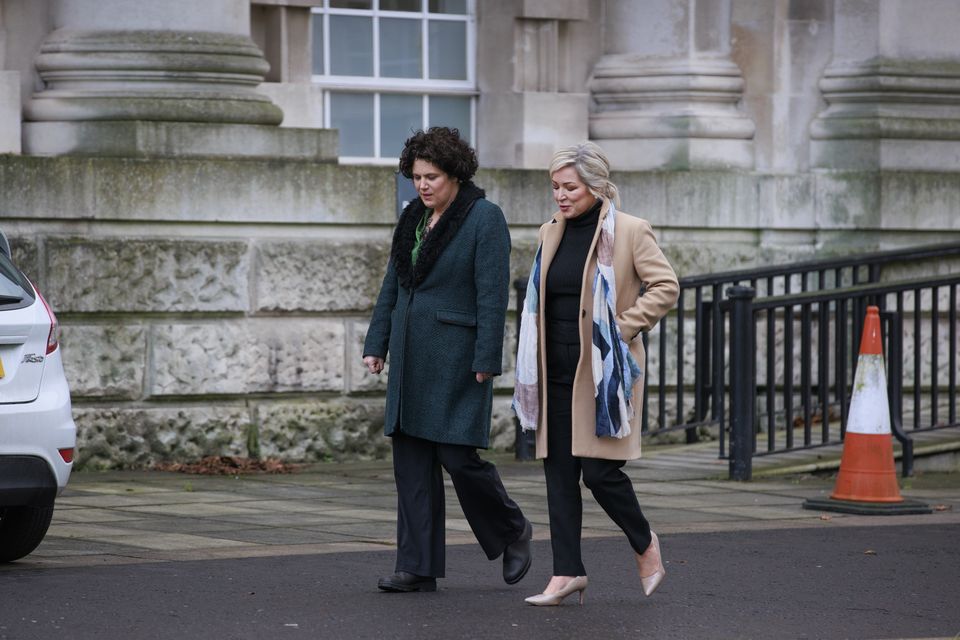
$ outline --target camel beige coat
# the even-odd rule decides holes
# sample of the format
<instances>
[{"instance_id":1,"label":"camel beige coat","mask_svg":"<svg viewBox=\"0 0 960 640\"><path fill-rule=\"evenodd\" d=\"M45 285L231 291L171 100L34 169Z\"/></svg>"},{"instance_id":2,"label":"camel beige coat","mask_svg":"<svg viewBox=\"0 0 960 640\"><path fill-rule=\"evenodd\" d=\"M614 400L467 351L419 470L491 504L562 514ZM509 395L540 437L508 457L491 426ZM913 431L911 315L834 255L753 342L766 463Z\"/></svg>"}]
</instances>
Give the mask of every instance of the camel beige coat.
<instances>
[{"instance_id":1,"label":"camel beige coat","mask_svg":"<svg viewBox=\"0 0 960 640\"><path fill-rule=\"evenodd\" d=\"M598 237L603 221L609 210L609 202L605 198L597 228L589 252L584 272L581 296L580 328L581 351L573 383L572 418L572 452L573 456L619 460L640 458L640 420L643 397L643 384L646 373L645 353L640 334L650 330L675 304L680 291L676 274L658 246L648 221L617 211L613 258L617 298L617 322L623 339L627 342L645 376L634 387L632 398L634 412L630 435L621 439L595 436L595 401L590 356L592 340L593 277L596 271ZM551 221L541 226L539 236L542 247L541 259L540 300L546 300L545 284L546 276L564 233L566 219L557 211ZM538 341L540 372L540 422L536 431L536 454L538 458L546 458L548 430L545 386L547 375L544 339ZM540 337L545 336L545 314L540 312L538 329ZM639 296L642 284L646 286L644 296Z\"/></svg>"}]
</instances>

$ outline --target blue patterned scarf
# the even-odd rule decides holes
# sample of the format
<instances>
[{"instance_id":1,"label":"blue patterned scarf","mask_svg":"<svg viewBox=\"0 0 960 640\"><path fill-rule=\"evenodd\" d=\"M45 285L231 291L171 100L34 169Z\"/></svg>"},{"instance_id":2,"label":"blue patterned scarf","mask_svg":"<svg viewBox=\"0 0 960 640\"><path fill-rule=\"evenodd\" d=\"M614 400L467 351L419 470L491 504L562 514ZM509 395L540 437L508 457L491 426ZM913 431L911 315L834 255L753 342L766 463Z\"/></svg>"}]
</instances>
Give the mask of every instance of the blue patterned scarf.
<instances>
[{"instance_id":1,"label":"blue patterned scarf","mask_svg":"<svg viewBox=\"0 0 960 640\"><path fill-rule=\"evenodd\" d=\"M597 269L593 279L593 310L591 359L596 405L596 436L622 438L631 434L630 423L634 413L631 400L633 386L642 378L642 371L623 340L616 322L616 282L612 263L616 216L614 204L609 201L609 210L601 225L600 237L597 246ZM537 250L527 287L521 319L513 408L524 430L536 430L539 423L540 407L540 388L538 358L541 267L542 244Z\"/></svg>"}]
</instances>

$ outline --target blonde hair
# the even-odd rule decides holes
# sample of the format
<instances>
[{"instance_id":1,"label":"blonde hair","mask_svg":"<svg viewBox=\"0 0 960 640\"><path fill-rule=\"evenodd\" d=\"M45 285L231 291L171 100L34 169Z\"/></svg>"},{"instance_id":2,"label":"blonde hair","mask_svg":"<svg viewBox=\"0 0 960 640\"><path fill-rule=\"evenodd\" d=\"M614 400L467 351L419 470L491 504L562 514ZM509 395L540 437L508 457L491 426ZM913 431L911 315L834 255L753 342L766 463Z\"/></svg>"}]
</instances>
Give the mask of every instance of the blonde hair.
<instances>
[{"instance_id":1,"label":"blonde hair","mask_svg":"<svg viewBox=\"0 0 960 640\"><path fill-rule=\"evenodd\" d=\"M567 166L573 166L579 177L587 186L591 194L598 198L605 197L613 201L616 206L620 207L619 191L615 184L609 179L610 167L608 158L601 148L593 142L586 141L579 144L561 149L554 154L549 170L551 176L557 171Z\"/></svg>"}]
</instances>

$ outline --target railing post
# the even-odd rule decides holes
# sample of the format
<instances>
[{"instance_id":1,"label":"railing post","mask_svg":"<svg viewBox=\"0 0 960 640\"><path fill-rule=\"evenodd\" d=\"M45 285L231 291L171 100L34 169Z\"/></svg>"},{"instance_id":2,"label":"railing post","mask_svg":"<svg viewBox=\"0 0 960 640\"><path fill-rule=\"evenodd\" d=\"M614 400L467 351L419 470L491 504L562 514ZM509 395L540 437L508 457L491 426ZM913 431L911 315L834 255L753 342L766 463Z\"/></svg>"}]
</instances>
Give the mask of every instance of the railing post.
<instances>
[{"instance_id":1,"label":"railing post","mask_svg":"<svg viewBox=\"0 0 960 640\"><path fill-rule=\"evenodd\" d=\"M535 459L535 432L524 432L521 427L519 419L515 414L514 418L515 430L515 459L523 461ZM516 295L516 326L517 344L514 353L518 352L519 346L520 327L523 307L527 284L527 278L517 278L513 284ZM541 381L543 385L546 381Z\"/></svg>"},{"instance_id":2,"label":"railing post","mask_svg":"<svg viewBox=\"0 0 960 640\"><path fill-rule=\"evenodd\" d=\"M901 443L902 451L902 477L908 477L913 476L913 441L903 428L903 412L902 403L903 375L902 318L899 312L882 312L881 317L887 319L887 346L886 357L891 426L892 434Z\"/></svg>"},{"instance_id":3,"label":"railing post","mask_svg":"<svg viewBox=\"0 0 960 640\"><path fill-rule=\"evenodd\" d=\"M731 399L729 474L730 480L751 481L755 428L755 354L754 350L755 328L753 313L753 302L756 292L754 288L742 286L732 286L726 292L731 303L730 328L730 377Z\"/></svg>"},{"instance_id":4,"label":"railing post","mask_svg":"<svg viewBox=\"0 0 960 640\"><path fill-rule=\"evenodd\" d=\"M726 433L727 424L726 415L724 378L725 358L724 353L725 349L724 316L721 307L722 286L715 283L712 287L712 299L710 305L711 322L710 327L712 335L710 357L711 417L719 426L719 448L721 457L727 452Z\"/></svg>"},{"instance_id":5,"label":"railing post","mask_svg":"<svg viewBox=\"0 0 960 640\"><path fill-rule=\"evenodd\" d=\"M701 422L706 418L710 395L709 377L711 372L710 363L710 338L711 334L710 323L711 318L710 307L711 303L702 301L702 296L698 287L696 310L695 331L695 386L694 390L695 400L695 408L694 421Z\"/></svg>"}]
</instances>

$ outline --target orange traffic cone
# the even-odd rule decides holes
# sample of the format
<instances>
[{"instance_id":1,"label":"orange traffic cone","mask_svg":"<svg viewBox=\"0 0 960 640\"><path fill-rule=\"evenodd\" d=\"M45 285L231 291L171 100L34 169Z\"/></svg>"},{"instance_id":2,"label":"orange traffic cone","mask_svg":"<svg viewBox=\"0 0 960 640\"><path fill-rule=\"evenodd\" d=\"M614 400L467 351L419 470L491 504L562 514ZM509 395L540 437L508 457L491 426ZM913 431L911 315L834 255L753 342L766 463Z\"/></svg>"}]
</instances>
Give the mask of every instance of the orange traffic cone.
<instances>
[{"instance_id":1,"label":"orange traffic cone","mask_svg":"<svg viewBox=\"0 0 960 640\"><path fill-rule=\"evenodd\" d=\"M878 307L870 306L867 310L849 411L840 469L833 494L832 499L868 502L902 502L895 469L881 333Z\"/></svg>"},{"instance_id":2,"label":"orange traffic cone","mask_svg":"<svg viewBox=\"0 0 960 640\"><path fill-rule=\"evenodd\" d=\"M865 514L878 514L931 513L930 507L913 501L904 501L899 489L894 459L879 313L878 306L868 306L866 315L849 411L840 467L834 490L829 500L813 499L803 503L806 508Z\"/></svg>"}]
</instances>

